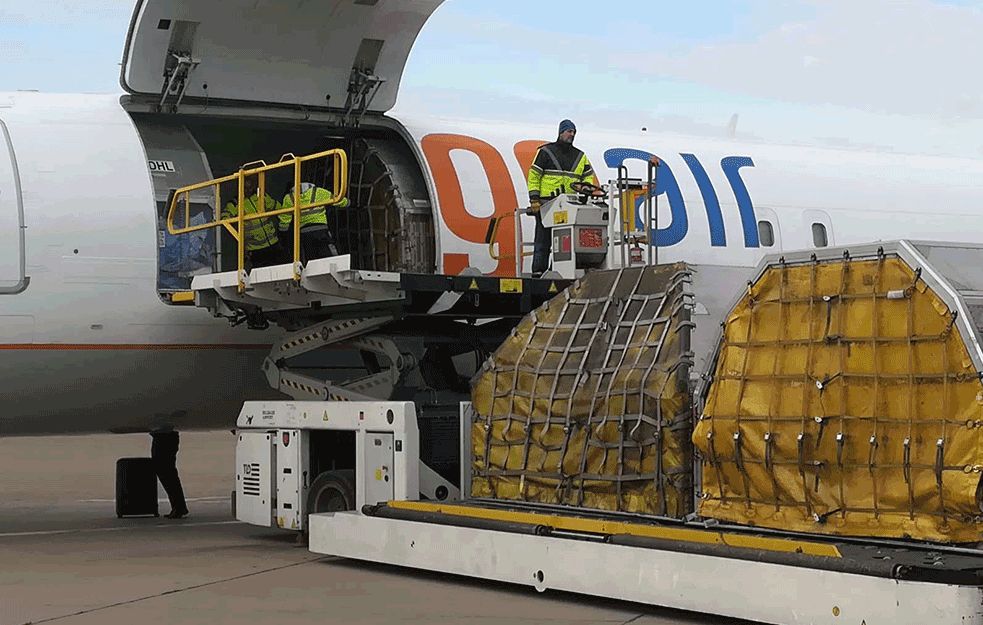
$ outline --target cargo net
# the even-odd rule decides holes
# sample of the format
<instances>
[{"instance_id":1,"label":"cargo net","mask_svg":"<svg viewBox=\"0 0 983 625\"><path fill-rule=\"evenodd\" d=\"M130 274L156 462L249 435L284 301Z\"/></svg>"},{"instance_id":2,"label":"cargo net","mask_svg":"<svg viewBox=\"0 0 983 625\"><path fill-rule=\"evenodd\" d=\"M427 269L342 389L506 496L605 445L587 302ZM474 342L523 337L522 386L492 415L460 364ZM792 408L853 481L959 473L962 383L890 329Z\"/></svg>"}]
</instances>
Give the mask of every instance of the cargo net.
<instances>
[{"instance_id":1,"label":"cargo net","mask_svg":"<svg viewBox=\"0 0 983 625\"><path fill-rule=\"evenodd\" d=\"M983 466L981 439L983 388L955 323L956 316L900 257L769 267L727 318L715 372L702 415L692 436L703 465L701 516L755 525L832 534L913 538L949 542L977 541L980 537L980 471Z\"/></svg>"},{"instance_id":2,"label":"cargo net","mask_svg":"<svg viewBox=\"0 0 983 625\"><path fill-rule=\"evenodd\" d=\"M614 511L682 516L692 511L692 414L687 382L693 356L688 352L690 337L689 269L683 264L594 272L526 317L476 376L473 389L474 419L472 427L472 496L574 506Z\"/></svg>"}]
</instances>

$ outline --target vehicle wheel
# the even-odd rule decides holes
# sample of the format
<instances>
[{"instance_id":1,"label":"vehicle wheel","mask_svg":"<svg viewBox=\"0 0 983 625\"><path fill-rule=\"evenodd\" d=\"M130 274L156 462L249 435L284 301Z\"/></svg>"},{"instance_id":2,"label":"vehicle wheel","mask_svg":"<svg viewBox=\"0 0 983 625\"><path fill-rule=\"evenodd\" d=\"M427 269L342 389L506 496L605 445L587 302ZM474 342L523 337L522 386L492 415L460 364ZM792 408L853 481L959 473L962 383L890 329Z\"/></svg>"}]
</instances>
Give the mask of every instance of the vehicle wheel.
<instances>
[{"instance_id":1,"label":"vehicle wheel","mask_svg":"<svg viewBox=\"0 0 983 625\"><path fill-rule=\"evenodd\" d=\"M355 506L355 470L325 471L313 481L308 491L306 510L307 514L353 510Z\"/></svg>"},{"instance_id":2,"label":"vehicle wheel","mask_svg":"<svg viewBox=\"0 0 983 625\"><path fill-rule=\"evenodd\" d=\"M233 519L237 518L236 515L237 510L236 509L236 490L231 490L230 500L231 514Z\"/></svg>"}]
</instances>

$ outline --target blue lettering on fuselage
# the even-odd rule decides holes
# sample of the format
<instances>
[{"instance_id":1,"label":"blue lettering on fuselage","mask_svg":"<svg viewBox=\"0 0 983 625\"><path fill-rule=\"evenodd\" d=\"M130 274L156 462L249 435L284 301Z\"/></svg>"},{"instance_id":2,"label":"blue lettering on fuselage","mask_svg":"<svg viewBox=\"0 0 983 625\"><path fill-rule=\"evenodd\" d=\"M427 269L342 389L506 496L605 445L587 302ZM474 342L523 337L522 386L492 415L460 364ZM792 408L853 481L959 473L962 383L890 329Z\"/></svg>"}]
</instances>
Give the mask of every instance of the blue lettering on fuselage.
<instances>
[{"instance_id":1,"label":"blue lettering on fuselage","mask_svg":"<svg viewBox=\"0 0 983 625\"><path fill-rule=\"evenodd\" d=\"M657 229L656 240L658 247L673 246L682 241L688 231L688 217L684 200L677 181L669 165L663 159L657 173L655 189L652 193L655 198L664 193L669 202L672 222L666 227ZM737 203L742 222L745 247L759 247L757 224L751 199L739 172L740 167L754 167L753 159L743 156L730 156L722 159L720 165L729 183ZM727 244L723 218L717 194L703 166L694 154L681 153L702 195L709 225L711 246L721 247ZM610 148L604 152L604 159L607 166L613 169L620 167L628 160L650 161L655 155L643 150L627 148ZM640 209L645 199L640 197L635 203L636 228L645 229Z\"/></svg>"},{"instance_id":2,"label":"blue lettering on fuselage","mask_svg":"<svg viewBox=\"0 0 983 625\"><path fill-rule=\"evenodd\" d=\"M742 157L732 156L721 159L721 167L730 183L733 192L737 201L739 210L742 220L746 247L759 247L757 225L750 197L738 171L742 167L754 167L754 162L748 157Z\"/></svg>"},{"instance_id":3,"label":"blue lettering on fuselage","mask_svg":"<svg viewBox=\"0 0 983 625\"><path fill-rule=\"evenodd\" d=\"M661 247L671 246L680 242L688 232L688 218L683 197L671 169L663 162L658 171L656 182L656 188L653 194L656 199L660 194L665 193L669 201L671 212L671 222L666 228L658 228L656 235L656 244ZM608 167L616 169L627 160L640 160L646 163L656 155L640 150L625 148L613 148L605 151L604 158ZM636 227L640 230L646 229L639 215L639 209L645 198L639 198L635 205Z\"/></svg>"},{"instance_id":4,"label":"blue lettering on fuselage","mask_svg":"<svg viewBox=\"0 0 983 625\"><path fill-rule=\"evenodd\" d=\"M707 174L699 160L692 154L680 154L692 173L697 183L704 201L709 225L711 246L726 246L726 237L722 215L717 195Z\"/></svg>"}]
</instances>

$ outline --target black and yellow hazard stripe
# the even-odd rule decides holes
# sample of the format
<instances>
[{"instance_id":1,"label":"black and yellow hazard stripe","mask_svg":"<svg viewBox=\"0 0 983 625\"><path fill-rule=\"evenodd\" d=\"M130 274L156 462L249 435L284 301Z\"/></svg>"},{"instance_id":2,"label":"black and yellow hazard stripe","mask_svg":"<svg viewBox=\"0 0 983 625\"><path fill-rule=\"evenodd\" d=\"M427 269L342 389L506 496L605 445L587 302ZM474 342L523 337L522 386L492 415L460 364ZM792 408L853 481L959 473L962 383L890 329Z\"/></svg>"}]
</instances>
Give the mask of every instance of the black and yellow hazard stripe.
<instances>
[{"instance_id":1,"label":"black and yellow hazard stripe","mask_svg":"<svg viewBox=\"0 0 983 625\"><path fill-rule=\"evenodd\" d=\"M617 535L669 540L697 544L703 544L832 558L842 558L841 554L836 545L815 541L768 537L714 530L633 523L615 520L590 518L503 509L484 508L466 505L438 504L415 501L390 501L386 505L391 508L417 512L432 513L476 519L554 528L561 530L606 536Z\"/></svg>"},{"instance_id":2,"label":"black and yellow hazard stripe","mask_svg":"<svg viewBox=\"0 0 983 625\"><path fill-rule=\"evenodd\" d=\"M288 380L281 380L281 385L303 391L316 396L321 396L321 389L308 385Z\"/></svg>"}]
</instances>

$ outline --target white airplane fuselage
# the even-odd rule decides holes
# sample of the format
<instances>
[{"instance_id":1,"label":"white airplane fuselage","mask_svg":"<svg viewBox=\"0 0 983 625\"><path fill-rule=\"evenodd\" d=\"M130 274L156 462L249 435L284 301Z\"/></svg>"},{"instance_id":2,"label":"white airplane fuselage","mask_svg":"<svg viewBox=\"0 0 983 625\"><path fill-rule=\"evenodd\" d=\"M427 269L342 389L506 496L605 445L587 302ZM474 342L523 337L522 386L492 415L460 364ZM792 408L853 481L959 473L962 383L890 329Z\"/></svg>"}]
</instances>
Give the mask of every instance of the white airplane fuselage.
<instances>
[{"instance_id":1,"label":"white airplane fuselage","mask_svg":"<svg viewBox=\"0 0 983 625\"><path fill-rule=\"evenodd\" d=\"M166 305L159 294L159 207L164 189L182 186L151 163L172 163L166 137L183 127L202 156L204 176L184 180L185 185L232 172L215 160L243 163L276 155L250 153L248 144L237 153L217 152L206 130L215 118L229 126L231 119L204 115L133 114L118 95L68 95L17 93L0 96L0 289L11 291L0 296L0 435L105 431L141 431L167 420L181 428L232 426L243 400L277 397L260 373L260 364L281 330L255 331L211 317L200 308ZM602 184L614 179L619 163L643 178L648 157L659 156L659 260L746 266L775 251L903 238L983 242L983 218L979 198L983 161L869 153L643 133L606 134L581 119L576 145L587 153ZM425 197L416 200L431 211L433 239L412 244L433 249L431 272L455 274L470 266L495 275L514 275L513 260L494 260L484 240L489 218L526 205L525 173L536 146L552 140L553 119L537 127L430 118L395 113L364 119L366 134L377 128L399 158L388 161L420 180ZM277 148L278 128L245 119L242 128ZM325 123L292 121L293 127L326 136L333 130ZM508 255L513 247L511 229L502 228L497 252ZM532 240L532 221L526 217L522 238Z\"/></svg>"},{"instance_id":2,"label":"white airplane fuselage","mask_svg":"<svg viewBox=\"0 0 983 625\"><path fill-rule=\"evenodd\" d=\"M24 212L26 272L30 280L23 292L0 296L0 435L17 434L140 430L172 418L184 426L212 427L233 422L243 396L274 397L259 369L271 341L269 335L230 327L224 320L212 319L199 310L164 305L156 293L157 238L152 187L145 154L130 117L120 106L118 96L45 96L29 94L27 99L0 111L17 163ZM10 212L4 215L5 272L11 270L15 235ZM13 197L14 189L3 188L0 195Z\"/></svg>"}]
</instances>

